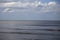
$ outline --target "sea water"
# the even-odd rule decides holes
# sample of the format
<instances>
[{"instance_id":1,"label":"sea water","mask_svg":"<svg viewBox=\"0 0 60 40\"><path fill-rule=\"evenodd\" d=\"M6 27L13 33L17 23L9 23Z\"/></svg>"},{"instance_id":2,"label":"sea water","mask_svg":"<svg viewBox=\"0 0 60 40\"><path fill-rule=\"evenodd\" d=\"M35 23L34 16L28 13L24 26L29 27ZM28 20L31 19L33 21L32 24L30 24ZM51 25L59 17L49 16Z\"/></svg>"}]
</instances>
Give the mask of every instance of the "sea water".
<instances>
[{"instance_id":1,"label":"sea water","mask_svg":"<svg viewBox=\"0 0 60 40\"><path fill-rule=\"evenodd\" d=\"M60 21L0 21L0 40L60 40Z\"/></svg>"}]
</instances>

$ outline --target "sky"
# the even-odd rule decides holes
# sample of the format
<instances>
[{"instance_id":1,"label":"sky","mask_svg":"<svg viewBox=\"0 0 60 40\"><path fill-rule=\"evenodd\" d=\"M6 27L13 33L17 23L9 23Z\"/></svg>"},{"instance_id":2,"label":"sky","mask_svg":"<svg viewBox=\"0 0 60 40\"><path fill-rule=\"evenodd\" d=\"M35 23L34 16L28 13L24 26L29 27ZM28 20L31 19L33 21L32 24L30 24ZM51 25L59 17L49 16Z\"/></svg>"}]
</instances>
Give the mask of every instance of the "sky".
<instances>
[{"instance_id":1,"label":"sky","mask_svg":"<svg viewBox=\"0 0 60 40\"><path fill-rule=\"evenodd\" d=\"M0 20L60 20L59 16L60 18L60 2L59 4L60 0L0 0Z\"/></svg>"}]
</instances>

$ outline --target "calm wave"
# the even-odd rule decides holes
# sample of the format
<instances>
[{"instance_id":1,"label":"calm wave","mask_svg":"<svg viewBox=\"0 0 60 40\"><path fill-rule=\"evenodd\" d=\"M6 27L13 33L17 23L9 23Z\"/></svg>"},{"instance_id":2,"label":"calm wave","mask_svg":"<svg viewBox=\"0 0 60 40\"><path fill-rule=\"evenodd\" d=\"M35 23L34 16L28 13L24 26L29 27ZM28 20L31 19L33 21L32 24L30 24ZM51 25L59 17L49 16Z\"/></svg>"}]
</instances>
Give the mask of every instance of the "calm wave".
<instances>
[{"instance_id":1,"label":"calm wave","mask_svg":"<svg viewBox=\"0 0 60 40\"><path fill-rule=\"evenodd\" d=\"M0 21L0 40L60 40L60 21Z\"/></svg>"}]
</instances>

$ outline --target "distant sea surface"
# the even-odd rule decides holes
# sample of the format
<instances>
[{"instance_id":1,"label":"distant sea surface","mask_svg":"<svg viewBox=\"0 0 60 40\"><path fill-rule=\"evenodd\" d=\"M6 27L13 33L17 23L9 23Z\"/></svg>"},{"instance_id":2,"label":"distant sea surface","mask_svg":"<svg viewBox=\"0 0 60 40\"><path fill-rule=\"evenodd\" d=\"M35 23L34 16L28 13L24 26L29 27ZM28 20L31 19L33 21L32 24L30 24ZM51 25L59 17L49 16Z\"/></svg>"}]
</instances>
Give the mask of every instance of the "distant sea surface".
<instances>
[{"instance_id":1,"label":"distant sea surface","mask_svg":"<svg viewBox=\"0 0 60 40\"><path fill-rule=\"evenodd\" d=\"M60 21L56 21L42 20L24 20L26 21L22 20L15 20L17 21L13 20L15 21L10 20L10 21L7 20L3 21L5 20L0 20L0 40L60 40Z\"/></svg>"}]
</instances>

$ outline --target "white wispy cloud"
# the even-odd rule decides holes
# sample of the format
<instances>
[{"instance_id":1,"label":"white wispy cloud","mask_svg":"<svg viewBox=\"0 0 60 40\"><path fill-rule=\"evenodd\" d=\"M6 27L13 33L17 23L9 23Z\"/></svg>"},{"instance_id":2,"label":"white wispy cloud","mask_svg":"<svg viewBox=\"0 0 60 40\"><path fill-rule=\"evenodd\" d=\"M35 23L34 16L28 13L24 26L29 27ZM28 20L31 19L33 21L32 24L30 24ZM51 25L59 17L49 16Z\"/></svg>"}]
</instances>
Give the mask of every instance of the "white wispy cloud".
<instances>
[{"instance_id":1,"label":"white wispy cloud","mask_svg":"<svg viewBox=\"0 0 60 40\"><path fill-rule=\"evenodd\" d=\"M4 3L0 3L0 7L38 7L39 5L42 6L49 6L53 5L53 6L57 4L54 2L44 3L36 1L34 2L10 2Z\"/></svg>"},{"instance_id":2,"label":"white wispy cloud","mask_svg":"<svg viewBox=\"0 0 60 40\"><path fill-rule=\"evenodd\" d=\"M56 5L56 2L49 2L48 5L51 6L52 4L52 6Z\"/></svg>"},{"instance_id":3,"label":"white wispy cloud","mask_svg":"<svg viewBox=\"0 0 60 40\"><path fill-rule=\"evenodd\" d=\"M0 7L8 7L1 12L13 12L14 10L9 8L9 7L13 7L14 9L14 7L21 8L26 8L31 9L35 9L35 11L37 11L36 8L37 10L38 8L40 13L52 12L56 12L57 10L56 9L59 9L60 7L58 8L57 7L58 4L55 2L46 2L48 3L39 1L29 2L23 2L20 1L16 2L12 2L0 3ZM41 9L39 9L39 8L40 8ZM16 10L15 9L15 11L16 11Z\"/></svg>"},{"instance_id":4,"label":"white wispy cloud","mask_svg":"<svg viewBox=\"0 0 60 40\"><path fill-rule=\"evenodd\" d=\"M13 12L15 11L10 8L6 8L1 12Z\"/></svg>"}]
</instances>

